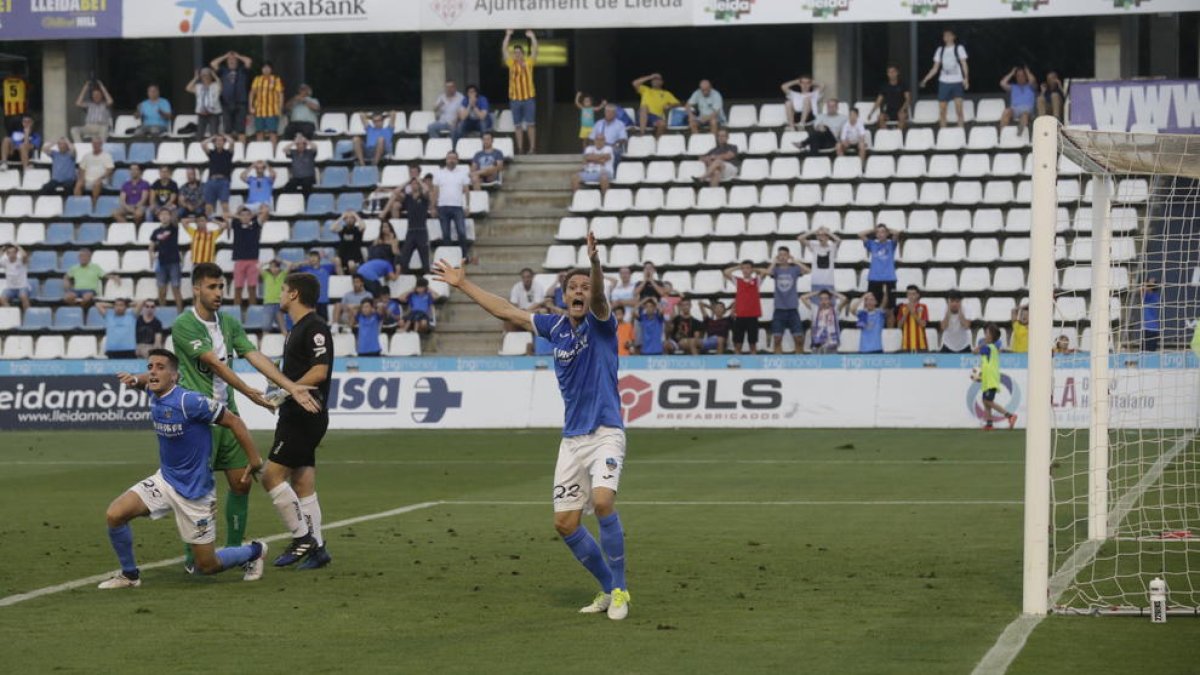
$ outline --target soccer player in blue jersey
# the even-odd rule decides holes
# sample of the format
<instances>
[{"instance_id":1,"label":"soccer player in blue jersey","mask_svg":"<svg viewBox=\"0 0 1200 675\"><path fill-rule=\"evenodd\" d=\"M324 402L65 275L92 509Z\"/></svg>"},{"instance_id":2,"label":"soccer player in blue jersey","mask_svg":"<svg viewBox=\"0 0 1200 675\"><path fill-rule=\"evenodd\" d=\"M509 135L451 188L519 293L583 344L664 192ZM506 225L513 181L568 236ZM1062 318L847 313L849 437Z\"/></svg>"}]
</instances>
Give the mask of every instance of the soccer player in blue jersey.
<instances>
[{"instance_id":1,"label":"soccer player in blue jersey","mask_svg":"<svg viewBox=\"0 0 1200 675\"><path fill-rule=\"evenodd\" d=\"M110 541L121 565L121 572L99 585L100 589L132 588L142 585L135 558L130 520L145 516L157 519L173 513L182 540L193 548L197 570L205 574L213 574L232 568L245 569L245 580L261 579L266 545L258 540L246 545L215 549L216 494L213 472L208 463L212 450L211 425L219 425L228 428L248 455L250 463L241 479L247 484L264 464L243 421L222 403L178 386L179 364L175 354L163 349L149 351L146 387L150 393L152 421L159 440L160 469L147 478L137 483L110 504L106 513ZM133 378L127 372L118 375L125 383Z\"/></svg>"},{"instance_id":2,"label":"soccer player in blue jersey","mask_svg":"<svg viewBox=\"0 0 1200 675\"><path fill-rule=\"evenodd\" d=\"M495 317L536 333L552 344L556 375L565 405L565 422L555 472L553 495L556 529L581 564L596 578L602 588L591 604L579 610L584 613L606 612L609 619L623 620L629 612L630 596L626 587L624 533L614 504L626 448L617 383L618 359L617 326L604 293L604 280L593 233L588 234L589 271L575 270L568 273L563 283L566 313L562 315L531 315L466 279L465 269L453 267L442 259L433 266L437 278L458 289ZM598 515L600 535L599 545L581 521L584 510Z\"/></svg>"}]
</instances>

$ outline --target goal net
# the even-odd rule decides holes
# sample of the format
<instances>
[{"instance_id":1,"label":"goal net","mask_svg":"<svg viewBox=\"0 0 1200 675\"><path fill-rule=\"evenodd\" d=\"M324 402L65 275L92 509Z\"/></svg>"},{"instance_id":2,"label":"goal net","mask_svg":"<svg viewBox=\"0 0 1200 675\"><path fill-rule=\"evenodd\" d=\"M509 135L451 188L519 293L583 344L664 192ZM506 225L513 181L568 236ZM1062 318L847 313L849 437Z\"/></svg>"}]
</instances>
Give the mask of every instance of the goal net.
<instances>
[{"instance_id":1,"label":"goal net","mask_svg":"<svg viewBox=\"0 0 1200 675\"><path fill-rule=\"evenodd\" d=\"M1035 132L1029 314L1029 429L1027 433L1026 611L1095 614L1148 614L1150 580L1159 576L1167 582L1172 613L1197 614L1200 603L1200 374L1190 346L1200 308L1200 137L1065 129L1049 120L1039 120Z\"/></svg>"}]
</instances>

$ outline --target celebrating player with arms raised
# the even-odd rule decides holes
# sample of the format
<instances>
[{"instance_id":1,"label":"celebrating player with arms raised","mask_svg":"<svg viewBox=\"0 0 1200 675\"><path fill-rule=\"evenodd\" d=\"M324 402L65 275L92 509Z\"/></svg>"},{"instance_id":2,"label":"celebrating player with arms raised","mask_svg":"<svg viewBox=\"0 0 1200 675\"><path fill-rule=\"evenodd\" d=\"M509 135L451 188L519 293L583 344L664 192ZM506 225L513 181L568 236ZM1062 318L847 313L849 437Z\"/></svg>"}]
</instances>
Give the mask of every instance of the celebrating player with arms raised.
<instances>
[{"instance_id":1,"label":"celebrating player with arms raised","mask_svg":"<svg viewBox=\"0 0 1200 675\"><path fill-rule=\"evenodd\" d=\"M604 281L594 234L588 232L590 271L576 270L569 273L563 283L566 315L531 315L467 280L465 270L440 259L433 267L437 278L462 291L493 316L537 333L553 344L556 376L565 405L565 422L556 467L553 494L555 527L580 563L601 583L602 590L591 604L579 610L584 613L607 612L609 619L623 619L628 615L630 595L626 589L624 535L614 503L626 449L617 383L618 358L617 327L604 294ZM594 511L599 518L600 545L580 522L583 510Z\"/></svg>"}]
</instances>

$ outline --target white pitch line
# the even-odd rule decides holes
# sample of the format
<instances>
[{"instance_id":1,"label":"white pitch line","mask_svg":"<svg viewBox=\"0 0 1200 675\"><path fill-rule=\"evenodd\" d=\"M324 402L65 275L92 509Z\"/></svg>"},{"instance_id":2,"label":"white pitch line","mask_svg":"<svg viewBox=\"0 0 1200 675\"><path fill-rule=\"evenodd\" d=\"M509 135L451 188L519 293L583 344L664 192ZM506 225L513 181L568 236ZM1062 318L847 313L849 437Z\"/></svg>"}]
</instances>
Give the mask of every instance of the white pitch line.
<instances>
[{"instance_id":1,"label":"white pitch line","mask_svg":"<svg viewBox=\"0 0 1200 675\"><path fill-rule=\"evenodd\" d=\"M624 500L619 503L626 506L928 506L950 505L954 506L985 505L990 506L1001 505L1005 506L1022 504L1021 500L790 500L768 501L696 501L686 500L674 501L640 500ZM539 505L543 506L548 505L548 501L494 500L443 500L444 505Z\"/></svg>"},{"instance_id":2,"label":"white pitch line","mask_svg":"<svg viewBox=\"0 0 1200 675\"><path fill-rule=\"evenodd\" d=\"M10 606L32 599L98 583L112 577L115 571L110 571L105 573L91 576L23 593L0 598L0 607ZM337 521L321 526L324 531L407 513L439 505L439 500L413 504L385 511ZM183 562L184 558L182 556L138 565L143 570L165 567ZM257 539L268 542L291 538L290 533L281 533Z\"/></svg>"},{"instance_id":3,"label":"white pitch line","mask_svg":"<svg viewBox=\"0 0 1200 675\"><path fill-rule=\"evenodd\" d=\"M636 459L634 464L645 465L924 465L930 466L945 465L1021 465L1024 461L1014 460L903 460L803 459L762 459L758 460L732 459ZM321 461L321 465L443 465L547 465L547 460L494 460L488 459L472 460L419 459L377 460L334 459ZM119 460L18 460L6 461L0 460L0 466L65 466L144 465L147 461Z\"/></svg>"}]
</instances>

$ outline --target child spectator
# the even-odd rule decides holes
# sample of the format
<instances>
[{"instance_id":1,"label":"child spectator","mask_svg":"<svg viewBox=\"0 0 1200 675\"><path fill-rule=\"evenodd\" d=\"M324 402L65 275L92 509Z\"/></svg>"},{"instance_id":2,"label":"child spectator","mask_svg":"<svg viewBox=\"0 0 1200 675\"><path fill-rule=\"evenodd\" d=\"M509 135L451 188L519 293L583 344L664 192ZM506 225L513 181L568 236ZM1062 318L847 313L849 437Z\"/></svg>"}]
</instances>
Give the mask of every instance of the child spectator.
<instances>
[{"instance_id":1,"label":"child spectator","mask_svg":"<svg viewBox=\"0 0 1200 675\"><path fill-rule=\"evenodd\" d=\"M171 167L163 166L159 168L159 176L151 186L151 195L150 204L152 208L152 213L157 213L162 207L176 208L179 194L179 186L172 178Z\"/></svg>"},{"instance_id":2,"label":"child spectator","mask_svg":"<svg viewBox=\"0 0 1200 675\"><path fill-rule=\"evenodd\" d=\"M705 331L704 323L692 315L692 309L691 300L683 297L678 304L678 315L671 320L670 329L670 347L674 353L685 353L695 355L699 354Z\"/></svg>"},{"instance_id":3,"label":"child spectator","mask_svg":"<svg viewBox=\"0 0 1200 675\"><path fill-rule=\"evenodd\" d=\"M860 353L883 353L882 332L886 323L886 311L878 306L878 302L873 293L867 291L860 300L855 302L851 310L857 317L857 327L861 330L860 337Z\"/></svg>"},{"instance_id":4,"label":"child spectator","mask_svg":"<svg viewBox=\"0 0 1200 675\"><path fill-rule=\"evenodd\" d=\"M663 281L664 291L659 303L661 312L666 320L672 319L675 315L677 307L683 298L679 292L675 291L671 282Z\"/></svg>"},{"instance_id":5,"label":"child spectator","mask_svg":"<svg viewBox=\"0 0 1200 675\"><path fill-rule=\"evenodd\" d=\"M1012 318L1011 339L1009 347L1009 351L1016 353L1028 353L1028 305L1022 305L1012 310Z\"/></svg>"},{"instance_id":6,"label":"child spectator","mask_svg":"<svg viewBox=\"0 0 1200 675\"><path fill-rule=\"evenodd\" d=\"M662 355L664 352L665 320L658 310L658 304L656 300L646 298L641 305L642 309L639 314L637 326L637 344L641 355Z\"/></svg>"},{"instance_id":7,"label":"child spectator","mask_svg":"<svg viewBox=\"0 0 1200 675\"><path fill-rule=\"evenodd\" d=\"M1070 338L1065 334L1063 335L1059 335L1055 340L1052 350L1052 355L1067 355L1075 353L1075 349L1071 348L1070 343Z\"/></svg>"},{"instance_id":8,"label":"child spectator","mask_svg":"<svg viewBox=\"0 0 1200 675\"><path fill-rule=\"evenodd\" d=\"M760 286L765 270L756 269L751 260L743 260L739 267L731 267L722 271L726 279L736 284L733 327L733 346L734 352L740 351L745 343L747 350L740 353L757 354L759 321L762 316ZM733 276L740 268L741 276Z\"/></svg>"},{"instance_id":9,"label":"child spectator","mask_svg":"<svg viewBox=\"0 0 1200 675\"><path fill-rule=\"evenodd\" d=\"M424 334L429 333L433 320L433 304L437 298L437 294L429 286L429 281L422 277L417 280L415 288L400 299L409 309L400 328L403 332L413 331Z\"/></svg>"},{"instance_id":10,"label":"child spectator","mask_svg":"<svg viewBox=\"0 0 1200 675\"><path fill-rule=\"evenodd\" d=\"M993 430L993 412L999 413L1008 423L1010 429L1014 428L1017 418L1016 414L1010 412L996 403L995 399L1001 384L1000 355L1001 348L1000 339L1000 329L993 323L988 323L985 328L985 337L981 339L976 349L981 358L979 374L982 393L985 421L983 430Z\"/></svg>"},{"instance_id":11,"label":"child spectator","mask_svg":"<svg viewBox=\"0 0 1200 675\"><path fill-rule=\"evenodd\" d=\"M796 237L802 248L811 252L810 266L811 270L811 291L827 290L831 292L835 292L835 261L838 248L840 244L840 238L833 234L825 227L821 227L814 232L806 232ZM815 234L816 240L811 239Z\"/></svg>"},{"instance_id":12,"label":"child spectator","mask_svg":"<svg viewBox=\"0 0 1200 675\"><path fill-rule=\"evenodd\" d=\"M380 356L382 352L380 340L381 324L381 316L377 313L373 299L363 299L359 306L358 312L354 315L352 324L357 333L356 350L358 356Z\"/></svg>"},{"instance_id":13,"label":"child spectator","mask_svg":"<svg viewBox=\"0 0 1200 675\"><path fill-rule=\"evenodd\" d=\"M617 322L618 356L630 356L635 346L636 335L633 323L625 321L625 307L621 306L617 306L613 308L613 314Z\"/></svg>"},{"instance_id":14,"label":"child spectator","mask_svg":"<svg viewBox=\"0 0 1200 675\"><path fill-rule=\"evenodd\" d=\"M850 108L848 122L840 130L836 152L839 157L844 155L848 150L857 149L857 153L861 161L865 162L866 158L869 139L869 135L864 123L860 119L857 108Z\"/></svg>"},{"instance_id":15,"label":"child spectator","mask_svg":"<svg viewBox=\"0 0 1200 675\"><path fill-rule=\"evenodd\" d=\"M827 289L823 289L803 295L801 299L805 305L813 314L811 333L811 348L813 353L823 354L836 353L840 344L840 323L838 317L838 311L845 303L845 296L836 293L837 304L835 306L835 293ZM815 295L818 299L818 304L815 310L812 305L812 300Z\"/></svg>"},{"instance_id":16,"label":"child spectator","mask_svg":"<svg viewBox=\"0 0 1200 675\"><path fill-rule=\"evenodd\" d=\"M1154 352L1159 351L1160 339L1160 325L1161 295L1157 277L1152 276L1147 279L1141 290L1142 300L1141 325L1142 332L1141 339L1141 347L1143 351Z\"/></svg>"},{"instance_id":17,"label":"child spectator","mask_svg":"<svg viewBox=\"0 0 1200 675\"><path fill-rule=\"evenodd\" d=\"M928 322L928 309L926 305L920 302L920 293L918 287L914 285L908 285L906 291L906 303L898 307L896 311L896 322L900 326L902 338L901 350L908 352L919 352L928 351L928 344L925 329Z\"/></svg>"},{"instance_id":18,"label":"child spectator","mask_svg":"<svg viewBox=\"0 0 1200 675\"><path fill-rule=\"evenodd\" d=\"M808 267L794 262L788 247L780 247L766 274L774 279L774 312L771 324L774 354L781 354L784 334L790 332L794 341L796 353L803 353L804 337L805 330L799 311L798 281L801 275L809 271Z\"/></svg>"},{"instance_id":19,"label":"child spectator","mask_svg":"<svg viewBox=\"0 0 1200 675\"><path fill-rule=\"evenodd\" d=\"M941 353L964 353L971 350L971 322L966 316L962 304L962 295L957 291L949 291L947 298L947 308L945 316L940 323L941 337Z\"/></svg>"},{"instance_id":20,"label":"child spectator","mask_svg":"<svg viewBox=\"0 0 1200 675\"><path fill-rule=\"evenodd\" d=\"M240 179L247 184L248 189L245 204L249 208L257 210L264 206L269 210L273 205L273 189L277 174L272 166L261 160L257 160L252 167L248 167L241 172Z\"/></svg>"},{"instance_id":21,"label":"child spectator","mask_svg":"<svg viewBox=\"0 0 1200 675\"><path fill-rule=\"evenodd\" d=\"M288 273L278 259L272 259L266 266L260 266L260 274L263 286L263 303L269 313L269 322L265 330L269 332L277 328L282 331L285 325L284 316L279 307L282 285Z\"/></svg>"},{"instance_id":22,"label":"child spectator","mask_svg":"<svg viewBox=\"0 0 1200 675\"><path fill-rule=\"evenodd\" d=\"M894 305L894 296L896 280L895 261L900 234L891 232L887 226L881 223L874 228L864 231L859 234L869 257L868 292L874 296L882 309L890 311Z\"/></svg>"},{"instance_id":23,"label":"child spectator","mask_svg":"<svg viewBox=\"0 0 1200 675\"><path fill-rule=\"evenodd\" d=\"M711 351L717 354L724 354L731 326L730 318L726 314L726 307L722 302L718 301L712 304L701 302L702 312L706 315L705 322L705 337L700 348L705 352Z\"/></svg>"},{"instance_id":24,"label":"child spectator","mask_svg":"<svg viewBox=\"0 0 1200 675\"><path fill-rule=\"evenodd\" d=\"M587 148L595 123L597 112L602 112L607 104L607 100L602 100L599 105L593 105L593 100L591 96L587 95L578 90L575 97L575 105L580 111L580 126L579 139L581 139L583 149Z\"/></svg>"},{"instance_id":25,"label":"child spectator","mask_svg":"<svg viewBox=\"0 0 1200 675\"><path fill-rule=\"evenodd\" d=\"M156 303L152 299L141 302L135 328L136 338L136 358L147 358L149 351L163 346L164 340L164 330L161 322L156 316Z\"/></svg>"}]
</instances>

